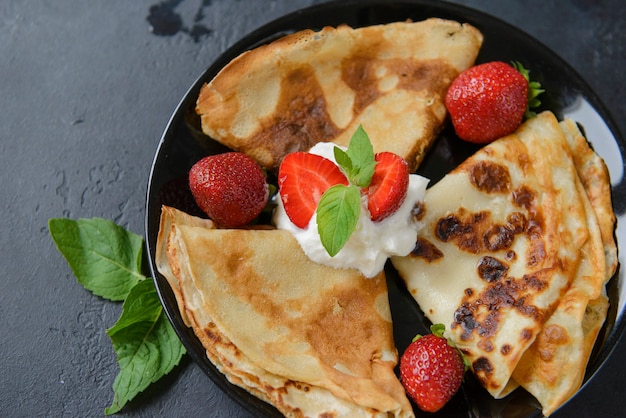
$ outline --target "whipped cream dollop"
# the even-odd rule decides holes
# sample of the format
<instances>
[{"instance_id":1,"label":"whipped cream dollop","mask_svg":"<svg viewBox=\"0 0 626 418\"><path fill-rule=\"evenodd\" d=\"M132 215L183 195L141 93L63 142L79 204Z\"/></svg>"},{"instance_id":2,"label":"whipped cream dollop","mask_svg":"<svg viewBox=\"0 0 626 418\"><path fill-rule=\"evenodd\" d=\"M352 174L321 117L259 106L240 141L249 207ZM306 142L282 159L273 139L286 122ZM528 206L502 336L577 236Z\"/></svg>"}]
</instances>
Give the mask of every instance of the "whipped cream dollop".
<instances>
[{"instance_id":1,"label":"whipped cream dollop","mask_svg":"<svg viewBox=\"0 0 626 418\"><path fill-rule=\"evenodd\" d=\"M372 222L367 207L367 197L362 197L360 215L355 230L345 245L335 256L331 257L323 246L318 232L316 214L314 214L306 228L300 228L292 223L285 211L279 194L275 197L276 208L274 214L274 222L277 228L290 231L302 248L305 253L312 261L337 268L354 268L360 270L362 274L369 278L373 277L383 270L386 260L393 255L403 256L408 255L415 245L417 232L421 228L421 224L415 220L411 213L417 204L423 200L427 184L429 180L419 175L411 174L409 178L409 184L405 200L396 212L379 222ZM308 152L322 156L335 162L333 149L338 145L331 143L318 143Z\"/></svg>"}]
</instances>

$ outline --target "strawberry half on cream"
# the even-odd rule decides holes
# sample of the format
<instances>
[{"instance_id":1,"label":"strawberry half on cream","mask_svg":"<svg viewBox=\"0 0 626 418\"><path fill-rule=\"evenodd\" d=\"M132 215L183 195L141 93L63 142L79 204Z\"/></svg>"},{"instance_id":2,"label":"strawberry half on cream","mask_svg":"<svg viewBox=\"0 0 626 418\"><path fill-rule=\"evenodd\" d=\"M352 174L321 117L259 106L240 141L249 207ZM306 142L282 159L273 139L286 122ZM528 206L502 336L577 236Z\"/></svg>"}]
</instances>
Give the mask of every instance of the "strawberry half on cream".
<instances>
[{"instance_id":1,"label":"strawberry half on cream","mask_svg":"<svg viewBox=\"0 0 626 418\"><path fill-rule=\"evenodd\" d=\"M366 134L362 131L361 142L352 140L347 150L332 143L317 143L308 153L298 152L286 155L280 167L278 177L279 192L276 199L274 222L277 228L290 231L297 240L305 253L312 261L338 268L354 268L359 270L367 277L373 277L383 270L386 261L391 255L406 256L414 247L417 233L421 226L416 216L416 210L423 199L428 180L421 176L409 173L407 164L400 156L386 152L374 154Z\"/></svg>"}]
</instances>

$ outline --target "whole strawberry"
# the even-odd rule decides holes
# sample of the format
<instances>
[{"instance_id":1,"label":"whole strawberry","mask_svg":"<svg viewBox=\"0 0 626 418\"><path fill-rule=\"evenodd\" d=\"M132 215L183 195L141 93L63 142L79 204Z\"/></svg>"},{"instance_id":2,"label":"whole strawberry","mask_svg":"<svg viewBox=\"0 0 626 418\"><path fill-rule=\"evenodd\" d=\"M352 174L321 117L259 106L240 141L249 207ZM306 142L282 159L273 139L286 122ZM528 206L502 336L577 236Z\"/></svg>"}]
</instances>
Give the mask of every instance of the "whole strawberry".
<instances>
[{"instance_id":1,"label":"whole strawberry","mask_svg":"<svg viewBox=\"0 0 626 418\"><path fill-rule=\"evenodd\" d=\"M424 336L417 336L404 352L400 361L400 375L401 381L407 393L420 409L427 412L435 412L441 409L454 395L458 390L463 380L465 369L463 358L457 349L449 345L447 341L443 336L443 325L438 324L431 327L432 334Z\"/></svg>"},{"instance_id":2,"label":"whole strawberry","mask_svg":"<svg viewBox=\"0 0 626 418\"><path fill-rule=\"evenodd\" d=\"M256 161L247 155L237 152L229 152L206 157L194 164L189 173L189 187L199 207L214 221L222 227L241 227L253 221L263 210L267 202L269 194L269 189L264 171Z\"/></svg>"},{"instance_id":3,"label":"whole strawberry","mask_svg":"<svg viewBox=\"0 0 626 418\"><path fill-rule=\"evenodd\" d=\"M529 107L529 98L533 101L532 105L539 104L535 97L544 90L538 89L539 85L536 81L529 84L528 73L519 63L515 63L515 67L503 62L495 61L472 67L462 72L451 84L446 95L445 102L446 107L449 112L455 130L458 136L467 141L480 144L485 144L513 132L520 126Z\"/></svg>"}]
</instances>

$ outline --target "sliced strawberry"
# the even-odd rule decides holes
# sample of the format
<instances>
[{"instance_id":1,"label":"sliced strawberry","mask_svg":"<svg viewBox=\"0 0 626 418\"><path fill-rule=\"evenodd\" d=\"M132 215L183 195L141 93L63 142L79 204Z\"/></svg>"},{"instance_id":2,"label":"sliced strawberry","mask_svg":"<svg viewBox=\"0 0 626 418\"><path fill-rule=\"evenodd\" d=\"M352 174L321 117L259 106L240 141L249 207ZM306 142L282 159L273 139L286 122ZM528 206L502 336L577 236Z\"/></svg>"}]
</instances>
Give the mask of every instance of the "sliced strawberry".
<instances>
[{"instance_id":1,"label":"sliced strawberry","mask_svg":"<svg viewBox=\"0 0 626 418\"><path fill-rule=\"evenodd\" d=\"M375 159L377 163L370 186L365 190L368 197L368 207L372 221L376 222L384 219L395 212L402 204L406 196L409 182L409 169L408 165L404 159L396 154L389 152L380 152L375 155Z\"/></svg>"},{"instance_id":2,"label":"sliced strawberry","mask_svg":"<svg viewBox=\"0 0 626 418\"><path fill-rule=\"evenodd\" d=\"M291 221L300 228L305 228L316 210L319 201L324 192L333 185L340 184L348 185L348 180L339 168L332 161L318 155L302 152L295 152L287 155L283 160L279 168L278 179L279 192L286 213Z\"/></svg>"}]
</instances>

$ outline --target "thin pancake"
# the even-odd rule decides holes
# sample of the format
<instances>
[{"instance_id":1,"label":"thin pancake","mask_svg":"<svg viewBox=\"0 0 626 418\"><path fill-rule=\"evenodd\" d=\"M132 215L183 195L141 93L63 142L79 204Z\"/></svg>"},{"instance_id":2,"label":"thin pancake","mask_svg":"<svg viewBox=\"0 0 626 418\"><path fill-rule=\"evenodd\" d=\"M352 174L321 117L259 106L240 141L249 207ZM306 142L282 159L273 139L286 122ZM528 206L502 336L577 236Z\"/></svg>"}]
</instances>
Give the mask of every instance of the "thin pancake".
<instances>
[{"instance_id":1,"label":"thin pancake","mask_svg":"<svg viewBox=\"0 0 626 418\"><path fill-rule=\"evenodd\" d=\"M534 343L525 353L513 374L514 381L522 386L540 402L543 415L547 417L565 403L581 386L590 354L598 334L605 320L608 307L608 299L604 294L589 302L586 294L579 289L575 288L569 290L557 309L548 321Z\"/></svg>"},{"instance_id":2,"label":"thin pancake","mask_svg":"<svg viewBox=\"0 0 626 418\"><path fill-rule=\"evenodd\" d=\"M355 270L337 270L313 263L303 253L289 232L278 230L237 230L217 229L175 209L163 207L156 264L176 292L180 308L207 350L207 355L231 381L274 405L287 416L341 416L413 416L412 409L393 370L398 360L392 334L391 317L384 274L367 280Z\"/></svg>"},{"instance_id":3,"label":"thin pancake","mask_svg":"<svg viewBox=\"0 0 626 418\"><path fill-rule=\"evenodd\" d=\"M285 154L306 149L321 141L346 145L360 123L370 135L375 151L389 150L403 156L414 169L420 162L441 128L446 116L444 97L450 83L460 72L473 64L482 43L482 34L471 25L440 19L430 19L420 22L400 22L354 29L344 25L336 28L326 27L319 31L303 30L241 54L222 69L212 81L202 87L195 111L200 115L204 133L227 146L252 156L268 169L276 168Z\"/></svg>"},{"instance_id":4,"label":"thin pancake","mask_svg":"<svg viewBox=\"0 0 626 418\"><path fill-rule=\"evenodd\" d=\"M617 256L613 233L615 217L612 209L608 174L601 158L592 150L574 122L568 119L559 124L572 151L573 160L579 179L578 188L584 202L589 236L582 249L580 265L575 279L535 342L524 355L513 374L514 380L537 398L541 404L545 416L550 415L574 394L581 385L593 346L606 317L608 302L604 286L615 272Z\"/></svg>"},{"instance_id":5,"label":"thin pancake","mask_svg":"<svg viewBox=\"0 0 626 418\"><path fill-rule=\"evenodd\" d=\"M613 209L609 174L608 169L602 158L594 151L573 120L567 119L559 123L568 142L579 177L595 213L599 225L605 253L606 263L606 280L610 279L615 272L618 264L617 247L614 234L615 234L616 217Z\"/></svg>"},{"instance_id":6,"label":"thin pancake","mask_svg":"<svg viewBox=\"0 0 626 418\"><path fill-rule=\"evenodd\" d=\"M418 234L416 248L410 256L391 258L414 298L431 321L447 325L448 335L463 351L471 362L474 373L489 392L496 398L508 394L510 378L524 352L530 347L574 279L579 267L580 249L588 238L584 203L577 187L577 175L567 143L553 114L545 112L525 123L512 135L502 138L483 148L429 189L425 197L423 211L424 229Z\"/></svg>"},{"instance_id":7,"label":"thin pancake","mask_svg":"<svg viewBox=\"0 0 626 418\"><path fill-rule=\"evenodd\" d=\"M543 414L549 416L578 390L582 382L593 344L606 316L608 301L604 292L606 277L604 253L598 225L592 206L588 202L586 206L587 219L590 231L589 238L581 250L581 259L575 279L544 326L534 343L525 353L513 373L513 379L536 398L542 406ZM581 185L580 192L585 196L585 192Z\"/></svg>"}]
</instances>

